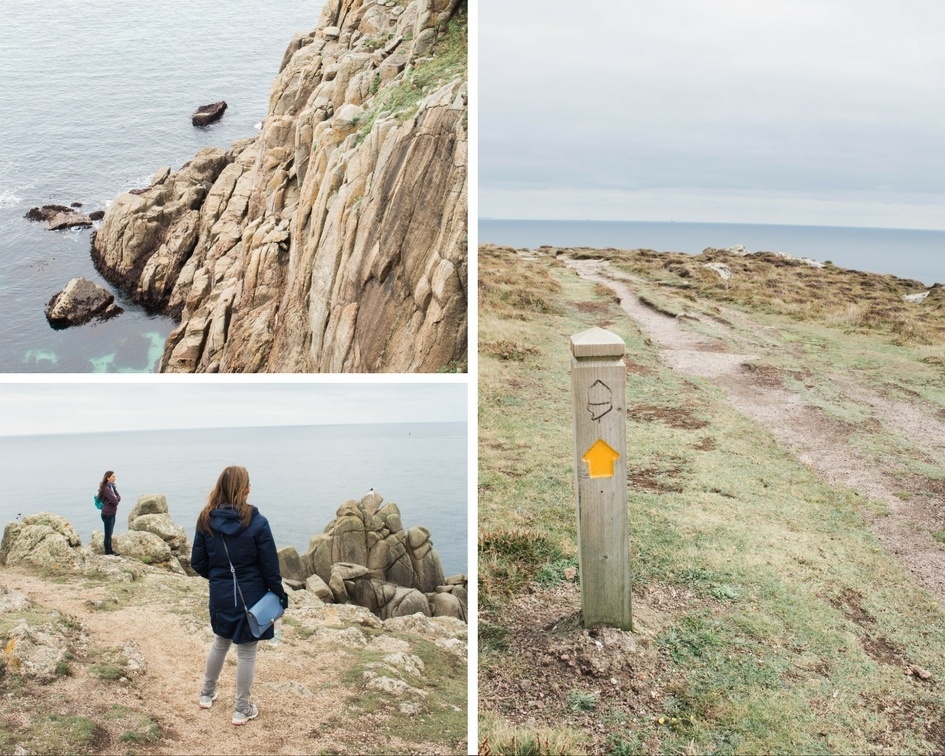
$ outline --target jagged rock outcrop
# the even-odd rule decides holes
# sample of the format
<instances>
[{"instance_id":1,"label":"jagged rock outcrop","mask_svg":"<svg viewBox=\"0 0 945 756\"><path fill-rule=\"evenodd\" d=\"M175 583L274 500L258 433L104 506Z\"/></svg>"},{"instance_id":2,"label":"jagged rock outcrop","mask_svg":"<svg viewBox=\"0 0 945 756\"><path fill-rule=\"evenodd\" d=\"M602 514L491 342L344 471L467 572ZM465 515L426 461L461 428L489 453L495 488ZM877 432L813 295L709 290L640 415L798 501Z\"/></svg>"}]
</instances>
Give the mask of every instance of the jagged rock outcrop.
<instances>
[{"instance_id":1,"label":"jagged rock outcrop","mask_svg":"<svg viewBox=\"0 0 945 756\"><path fill-rule=\"evenodd\" d=\"M467 580L465 574L444 578L440 559L425 528L416 527L404 532L397 504L383 504L383 496L373 491L359 501L345 501L323 533L311 538L309 550L302 556L291 546L277 549L284 587L289 590L312 594L327 604L354 604L368 609L381 619L418 614L467 621ZM64 517L44 512L7 524L0 542L0 564L30 564L51 570L92 568L105 572L114 566L114 557L104 557L104 531L93 531L90 546L83 548L78 534ZM128 515L128 532L112 535L112 546L124 565L139 563L174 573L194 575L190 562L191 543L184 529L171 520L165 495L151 494L141 496Z\"/></svg>"},{"instance_id":2,"label":"jagged rock outcrop","mask_svg":"<svg viewBox=\"0 0 945 756\"><path fill-rule=\"evenodd\" d=\"M63 289L52 297L45 310L47 320L51 326L58 329L85 324L93 319L105 320L121 313L123 309L116 305L114 295L103 287L83 277L78 277L69 281Z\"/></svg>"},{"instance_id":3,"label":"jagged rock outcrop","mask_svg":"<svg viewBox=\"0 0 945 756\"><path fill-rule=\"evenodd\" d=\"M121 534L112 535L112 545L115 553L125 558L135 560L149 565L180 574L185 574L185 570L172 553L167 543L156 534L144 531L128 531ZM102 531L96 531L92 533L91 546L93 553L102 553L104 549L104 537Z\"/></svg>"},{"instance_id":4,"label":"jagged rock outcrop","mask_svg":"<svg viewBox=\"0 0 945 756\"><path fill-rule=\"evenodd\" d=\"M287 585L311 591L328 603L353 603L367 608L383 619L417 613L429 616L448 616L466 621L466 578L462 575L446 578L427 529L418 526L404 532L399 509L394 503L385 504L379 493L373 491L359 501L349 500L338 508L335 519L327 525L323 533L312 538L307 552L300 556L293 546L279 549L280 570Z\"/></svg>"},{"instance_id":5,"label":"jagged rock outcrop","mask_svg":"<svg viewBox=\"0 0 945 756\"><path fill-rule=\"evenodd\" d=\"M446 578L444 584L436 587L435 592L426 594L434 617L441 616L455 617L467 622L467 615L466 608L468 604L467 579L465 575L457 575Z\"/></svg>"},{"instance_id":6,"label":"jagged rock outcrop","mask_svg":"<svg viewBox=\"0 0 945 756\"><path fill-rule=\"evenodd\" d=\"M189 574L194 575L190 562L192 544L184 528L173 521L170 516L166 496L158 494L148 494L140 497L128 515L128 530L146 532L157 536L166 544L171 555L181 568Z\"/></svg>"},{"instance_id":7,"label":"jagged rock outcrop","mask_svg":"<svg viewBox=\"0 0 945 756\"><path fill-rule=\"evenodd\" d=\"M426 592L434 591L445 579L439 557L432 545L429 532L424 528L416 527L404 532L399 509L393 502L383 505L383 496L373 491L359 501L349 500L340 506L333 521L328 524L323 533L311 539L309 550L302 558L308 569L330 585L332 564L347 563L363 566L370 577Z\"/></svg>"},{"instance_id":8,"label":"jagged rock outcrop","mask_svg":"<svg viewBox=\"0 0 945 756\"><path fill-rule=\"evenodd\" d=\"M159 494L141 495L127 516L129 532L112 535L113 548L119 555L177 573L195 575L190 565L191 543L184 528L171 519L166 497ZM91 545L92 553L101 554L104 550L104 531L93 531Z\"/></svg>"},{"instance_id":9,"label":"jagged rock outcrop","mask_svg":"<svg viewBox=\"0 0 945 756\"><path fill-rule=\"evenodd\" d=\"M429 372L465 363L467 344L467 157L466 3L461 0L414 0L403 5L369 0L327 0L317 30L293 39L271 91L269 112L258 135L227 150L204 150L177 172L164 171L140 195L124 194L112 203L93 242L93 259L103 275L145 306L181 320L167 342L159 369L170 372Z\"/></svg>"},{"instance_id":10,"label":"jagged rock outcrop","mask_svg":"<svg viewBox=\"0 0 945 756\"><path fill-rule=\"evenodd\" d=\"M68 521L63 517L46 512L40 512L7 524L0 542L0 564L30 564L48 569L75 568L84 563L83 555L77 550L81 545L81 538Z\"/></svg>"},{"instance_id":11,"label":"jagged rock outcrop","mask_svg":"<svg viewBox=\"0 0 945 756\"><path fill-rule=\"evenodd\" d=\"M732 271L731 267L723 263L712 262L714 263L707 263L703 264L704 268L711 270L721 277L724 280L729 280L732 276Z\"/></svg>"},{"instance_id":12,"label":"jagged rock outcrop","mask_svg":"<svg viewBox=\"0 0 945 756\"><path fill-rule=\"evenodd\" d=\"M6 524L0 544L0 565L31 565L49 570L78 570L90 567L107 572L107 557L102 557L104 536L101 530L93 532L90 547L83 547L78 533L64 517L47 512L40 512ZM185 574L185 569L162 537L154 533L141 530L134 530L113 536L113 546L122 557L176 573ZM185 564L189 567L189 554Z\"/></svg>"},{"instance_id":13,"label":"jagged rock outcrop","mask_svg":"<svg viewBox=\"0 0 945 756\"><path fill-rule=\"evenodd\" d=\"M428 616L432 615L430 605L425 595L415 589L407 588L383 581L369 578L352 581L349 594L353 603L368 608L382 619L419 613Z\"/></svg>"}]
</instances>

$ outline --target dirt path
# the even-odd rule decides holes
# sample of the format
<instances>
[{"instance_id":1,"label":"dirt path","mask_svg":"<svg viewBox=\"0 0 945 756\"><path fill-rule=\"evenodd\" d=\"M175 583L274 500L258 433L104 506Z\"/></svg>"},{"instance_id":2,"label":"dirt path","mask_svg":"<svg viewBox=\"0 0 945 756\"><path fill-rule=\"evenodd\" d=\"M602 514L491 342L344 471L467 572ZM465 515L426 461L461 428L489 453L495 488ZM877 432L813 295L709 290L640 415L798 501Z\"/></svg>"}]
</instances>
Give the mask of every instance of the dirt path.
<instances>
[{"instance_id":1,"label":"dirt path","mask_svg":"<svg viewBox=\"0 0 945 756\"><path fill-rule=\"evenodd\" d=\"M721 321L699 318L702 330L718 335L714 338L686 329L686 320L667 316L642 303L633 291L634 278L612 268L606 261L568 260L567 265L584 278L611 288L619 298L621 306L657 346L666 364L683 375L705 377L720 388L734 408L770 432L825 481L848 487L885 506L889 514L879 517L864 508L863 512L883 546L900 560L919 582L945 605L945 553L930 535L945 528L942 510L944 491L937 491L934 500L919 495L905 500L897 494L905 485L859 452L849 443L849 429L830 418L760 370L753 370L750 364L776 349L786 349L769 329L751 321L743 313L725 312L725 316L738 324L738 332ZM865 409L875 421L905 437L925 452L936 464L945 464L945 422L913 405L881 396L864 384L857 374L851 372L842 377L831 377L832 387Z\"/></svg>"},{"instance_id":2,"label":"dirt path","mask_svg":"<svg viewBox=\"0 0 945 756\"><path fill-rule=\"evenodd\" d=\"M269 642L260 642L253 696L260 709L260 718L241 727L231 725L235 684L235 656L232 649L220 679L220 697L210 710L201 710L197 704L206 654L211 638L208 623L174 610L177 599L169 599L170 612L149 606L129 605L103 610L94 607L106 597L105 587L63 591L63 585L25 571L15 570L15 586L40 606L61 611L80 619L91 648L120 648L141 660L145 672L128 683L102 684L81 671L56 685L60 709L101 719L92 712L105 706L126 706L145 710L161 727L164 737L154 745L133 746L138 753L197 754L238 754L259 753L300 754L315 753L333 744L320 734L320 725L343 716L345 696L338 689L338 648L309 644L304 652L290 639L277 647ZM101 753L128 753L129 745L113 737Z\"/></svg>"}]
</instances>

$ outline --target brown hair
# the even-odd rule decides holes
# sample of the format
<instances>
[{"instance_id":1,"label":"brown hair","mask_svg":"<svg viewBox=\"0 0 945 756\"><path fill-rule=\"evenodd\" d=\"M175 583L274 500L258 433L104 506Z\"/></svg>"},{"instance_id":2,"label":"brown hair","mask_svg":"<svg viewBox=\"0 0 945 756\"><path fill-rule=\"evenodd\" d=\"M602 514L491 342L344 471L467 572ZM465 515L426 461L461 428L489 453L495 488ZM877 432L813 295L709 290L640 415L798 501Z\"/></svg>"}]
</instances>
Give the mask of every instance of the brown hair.
<instances>
[{"instance_id":1,"label":"brown hair","mask_svg":"<svg viewBox=\"0 0 945 756\"><path fill-rule=\"evenodd\" d=\"M105 488L108 483L108 478L112 476L115 472L110 470L105 472L102 480L99 486L98 491L98 495L100 499L102 499Z\"/></svg>"},{"instance_id":2,"label":"brown hair","mask_svg":"<svg viewBox=\"0 0 945 756\"><path fill-rule=\"evenodd\" d=\"M229 466L221 473L213 490L209 496L206 504L199 514L197 522L197 530L209 534L213 534L210 522L210 513L223 505L229 505L235 509L244 527L248 525L252 516L253 508L247 501L249 493L250 481L248 472L245 468L237 466Z\"/></svg>"}]
</instances>

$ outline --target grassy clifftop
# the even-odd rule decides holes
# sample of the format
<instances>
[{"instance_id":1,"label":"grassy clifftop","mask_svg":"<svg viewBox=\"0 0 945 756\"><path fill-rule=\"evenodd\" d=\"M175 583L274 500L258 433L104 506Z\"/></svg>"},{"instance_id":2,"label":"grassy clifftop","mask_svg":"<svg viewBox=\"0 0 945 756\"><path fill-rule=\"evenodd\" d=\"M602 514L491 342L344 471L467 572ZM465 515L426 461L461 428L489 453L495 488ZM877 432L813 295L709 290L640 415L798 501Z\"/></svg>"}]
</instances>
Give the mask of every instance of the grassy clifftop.
<instances>
[{"instance_id":1,"label":"grassy clifftop","mask_svg":"<svg viewBox=\"0 0 945 756\"><path fill-rule=\"evenodd\" d=\"M692 256L636 252L544 249L536 253L487 246L480 250L479 380L480 400L480 740L483 753L657 753L780 752L805 753L924 752L945 750L945 617L941 576L945 458L939 435L945 415L942 290L936 288L920 303L902 297L924 291L918 283L770 257ZM569 336L593 326L606 327L627 341L628 466L634 633L581 628L570 417ZM636 304L686 342L674 347L629 315L614 293L632 289ZM580 275L565 258L598 267L599 276ZM730 266L731 278L703 266L710 261Z\"/></svg>"}]
</instances>

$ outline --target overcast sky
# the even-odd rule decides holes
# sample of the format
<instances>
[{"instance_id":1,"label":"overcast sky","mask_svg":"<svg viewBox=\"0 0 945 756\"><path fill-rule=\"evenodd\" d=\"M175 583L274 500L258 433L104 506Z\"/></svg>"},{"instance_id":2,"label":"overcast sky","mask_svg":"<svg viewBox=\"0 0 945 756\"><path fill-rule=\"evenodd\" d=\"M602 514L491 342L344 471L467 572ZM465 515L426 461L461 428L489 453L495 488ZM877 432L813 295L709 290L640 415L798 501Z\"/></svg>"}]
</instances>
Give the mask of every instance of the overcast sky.
<instances>
[{"instance_id":1,"label":"overcast sky","mask_svg":"<svg viewBox=\"0 0 945 756\"><path fill-rule=\"evenodd\" d=\"M34 383L0 382L0 435L11 435L132 430L276 425L467 421L467 389L465 383L296 383L154 382L120 382Z\"/></svg>"},{"instance_id":2,"label":"overcast sky","mask_svg":"<svg viewBox=\"0 0 945 756\"><path fill-rule=\"evenodd\" d=\"M945 223L945 4L936 0L660 0L653 2L615 2L611 0L480 0L478 27L479 216L497 218L787 223L944 229Z\"/></svg>"}]
</instances>

